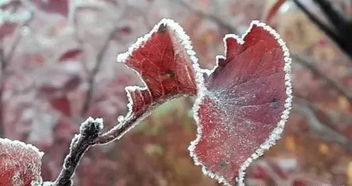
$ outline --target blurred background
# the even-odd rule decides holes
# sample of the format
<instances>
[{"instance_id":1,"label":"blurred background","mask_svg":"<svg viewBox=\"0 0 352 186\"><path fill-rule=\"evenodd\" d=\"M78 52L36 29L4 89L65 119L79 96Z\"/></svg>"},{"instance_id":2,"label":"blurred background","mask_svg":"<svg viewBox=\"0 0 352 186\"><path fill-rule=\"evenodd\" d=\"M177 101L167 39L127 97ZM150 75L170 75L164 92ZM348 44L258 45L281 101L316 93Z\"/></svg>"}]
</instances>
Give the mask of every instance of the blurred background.
<instances>
[{"instance_id":1,"label":"blurred background","mask_svg":"<svg viewBox=\"0 0 352 186\"><path fill-rule=\"evenodd\" d=\"M298 186L309 185L352 185L352 24L350 20L352 12L352 1L348 0L199 0L195 1L175 0L0 0L0 136L32 143L44 151L42 171L44 180L53 180L57 176L73 135L78 132L79 124L89 116L103 118L106 128L112 127L116 121L118 116L126 113L127 96L123 88L128 85L142 85L136 75L121 64L115 63L117 54L125 51L139 37L145 34L162 18L170 18L180 23L191 38L194 47L203 68L212 68L215 63L215 56L224 52L222 39L226 33L244 34L252 19L264 21L276 29L287 43L293 58L294 107L281 140L262 157L253 163L247 171L246 184L251 185L293 185ZM194 98L180 98L163 105L117 143L92 148L83 158L75 179L76 185L85 186L218 186L216 182L203 175L200 167L194 165L187 149L189 142L195 139L196 129L191 110Z\"/></svg>"}]
</instances>

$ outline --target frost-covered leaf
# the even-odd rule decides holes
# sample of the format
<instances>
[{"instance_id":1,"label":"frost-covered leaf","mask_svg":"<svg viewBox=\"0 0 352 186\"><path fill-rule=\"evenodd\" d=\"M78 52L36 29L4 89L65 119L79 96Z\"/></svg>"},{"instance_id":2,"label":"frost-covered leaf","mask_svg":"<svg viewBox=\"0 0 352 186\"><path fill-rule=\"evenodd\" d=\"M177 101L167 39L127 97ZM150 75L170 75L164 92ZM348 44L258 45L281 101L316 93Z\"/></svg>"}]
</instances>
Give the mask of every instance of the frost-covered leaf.
<instances>
[{"instance_id":1,"label":"frost-covered leaf","mask_svg":"<svg viewBox=\"0 0 352 186\"><path fill-rule=\"evenodd\" d=\"M29 186L35 183L41 183L41 160L43 153L39 151L36 147L17 141L13 141L6 139L0 138L0 186Z\"/></svg>"},{"instance_id":2,"label":"frost-covered leaf","mask_svg":"<svg viewBox=\"0 0 352 186\"><path fill-rule=\"evenodd\" d=\"M194 54L190 43L189 38L178 24L171 20L164 19L156 25L150 33L141 38L130 48L128 52L119 55L117 59L119 62L123 62L139 74L146 87L129 86L126 89L130 102L130 115L139 115L145 113L150 107L161 103L170 98L180 95L195 95L197 89L195 68L198 68Z\"/></svg>"},{"instance_id":3,"label":"frost-covered leaf","mask_svg":"<svg viewBox=\"0 0 352 186\"><path fill-rule=\"evenodd\" d=\"M282 131L290 109L291 102L290 63L288 51L284 43L276 32L262 23L254 21L246 35L241 39L234 35L225 36L226 57L219 56L217 60L218 64L205 78L204 90L200 91L194 107L194 111L198 124L198 136L190 147L191 154L195 161L203 167L203 171L208 175L227 185L235 185L236 181L243 185L244 171L254 159L258 158L267 149L275 143Z\"/></svg>"}]
</instances>

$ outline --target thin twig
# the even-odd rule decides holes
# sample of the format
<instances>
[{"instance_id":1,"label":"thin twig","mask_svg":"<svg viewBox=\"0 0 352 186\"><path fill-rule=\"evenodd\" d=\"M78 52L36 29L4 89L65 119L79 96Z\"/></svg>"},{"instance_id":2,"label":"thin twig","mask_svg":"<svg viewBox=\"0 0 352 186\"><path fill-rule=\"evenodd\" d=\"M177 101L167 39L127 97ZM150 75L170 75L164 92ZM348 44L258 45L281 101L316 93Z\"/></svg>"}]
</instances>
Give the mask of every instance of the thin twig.
<instances>
[{"instance_id":1,"label":"thin twig","mask_svg":"<svg viewBox=\"0 0 352 186\"><path fill-rule=\"evenodd\" d=\"M88 81L88 88L86 96L82 107L81 114L82 116L86 115L89 110L92 100L94 92L95 80L103 62L103 58L106 51L107 50L110 43L114 38L116 31L120 28L118 24L123 17L126 11L126 8L127 4L124 4L125 8L123 8L121 13L116 19L114 22L115 24L109 34L107 38L104 42L96 57L95 64L95 65L92 70L91 74ZM74 21L77 30L77 21L75 16ZM115 5L117 8L117 5L121 6L121 4L117 3ZM79 38L77 34L77 32L75 38Z\"/></svg>"},{"instance_id":2,"label":"thin twig","mask_svg":"<svg viewBox=\"0 0 352 186\"><path fill-rule=\"evenodd\" d=\"M296 99L299 103L301 103L294 108L306 117L309 125L311 129L312 130L318 134L325 141L337 143L345 147L348 151L352 151L352 141L350 140L340 133L331 128L329 125L325 124L319 120L316 116L314 112L315 106L308 101L301 99L296 98Z\"/></svg>"},{"instance_id":3,"label":"thin twig","mask_svg":"<svg viewBox=\"0 0 352 186\"><path fill-rule=\"evenodd\" d=\"M96 61L95 65L92 70L90 77L88 81L88 88L87 92L82 109L81 115L84 116L88 111L90 107L92 99L95 86L95 80L98 73L101 67L103 60L104 55L108 47L110 42L113 40L116 30L120 28L116 26L110 33L108 37L105 41L102 47L99 51L96 57Z\"/></svg>"},{"instance_id":4,"label":"thin twig","mask_svg":"<svg viewBox=\"0 0 352 186\"><path fill-rule=\"evenodd\" d=\"M0 136L4 136L4 113L3 96L5 76L5 71L11 60L22 38L22 33L18 33L15 38L13 42L7 55L5 55L4 48L4 44L2 40L0 42L0 68ZM30 15L30 17L18 28L22 28L26 26L32 21L34 17L34 13L32 11Z\"/></svg>"},{"instance_id":5,"label":"thin twig","mask_svg":"<svg viewBox=\"0 0 352 186\"><path fill-rule=\"evenodd\" d=\"M4 57L5 65L4 69L9 64L13 57L15 52L21 41L23 37L23 35L20 31L16 36L13 42L7 55L5 56ZM27 27L34 18L34 13L31 12L30 17L18 28L22 28Z\"/></svg>"},{"instance_id":6,"label":"thin twig","mask_svg":"<svg viewBox=\"0 0 352 186\"><path fill-rule=\"evenodd\" d=\"M352 102L352 91L345 89L343 85L342 85L337 81L330 77L325 73L321 71L313 64L313 60L307 57L301 57L300 55L293 53L291 53L291 55L295 62L299 63L305 67L316 75L321 79L325 81L329 86L335 89L338 93L342 95L348 99L351 104Z\"/></svg>"}]
</instances>

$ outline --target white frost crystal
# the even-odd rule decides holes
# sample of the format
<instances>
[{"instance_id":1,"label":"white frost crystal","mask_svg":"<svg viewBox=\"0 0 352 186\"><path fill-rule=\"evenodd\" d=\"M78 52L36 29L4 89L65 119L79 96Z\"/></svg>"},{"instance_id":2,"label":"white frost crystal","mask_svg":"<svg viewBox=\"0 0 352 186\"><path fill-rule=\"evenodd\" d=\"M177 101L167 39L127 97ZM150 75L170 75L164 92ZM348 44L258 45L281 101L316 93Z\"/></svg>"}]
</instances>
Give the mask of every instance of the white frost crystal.
<instances>
[{"instance_id":1,"label":"white frost crystal","mask_svg":"<svg viewBox=\"0 0 352 186\"><path fill-rule=\"evenodd\" d=\"M37 185L42 183L41 172L41 159L44 153L39 151L37 148L32 145L28 144L18 141L13 141L5 138L0 138L0 177L2 179L10 179L10 181L14 186L21 185L25 185L25 178L30 178L31 179L29 183L34 184L32 185L38 184ZM11 175L11 178L3 177L1 173L4 172Z\"/></svg>"},{"instance_id":2,"label":"white frost crystal","mask_svg":"<svg viewBox=\"0 0 352 186\"><path fill-rule=\"evenodd\" d=\"M89 126L93 124L96 125L96 128L99 128L97 129L102 130L104 126L103 124L103 120L102 118L98 118L94 119L91 117L87 118L81 125L80 127L80 131L81 135Z\"/></svg>"}]
</instances>

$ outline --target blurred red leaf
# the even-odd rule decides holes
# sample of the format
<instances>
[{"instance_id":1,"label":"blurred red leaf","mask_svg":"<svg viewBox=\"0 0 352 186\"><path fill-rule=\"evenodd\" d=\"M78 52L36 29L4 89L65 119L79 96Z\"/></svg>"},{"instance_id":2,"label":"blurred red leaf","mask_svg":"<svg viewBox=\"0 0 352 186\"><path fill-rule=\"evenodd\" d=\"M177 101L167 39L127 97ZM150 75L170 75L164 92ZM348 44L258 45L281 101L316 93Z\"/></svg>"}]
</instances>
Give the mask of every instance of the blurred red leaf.
<instances>
[{"instance_id":1,"label":"blurred red leaf","mask_svg":"<svg viewBox=\"0 0 352 186\"><path fill-rule=\"evenodd\" d=\"M50 103L52 107L58 111L66 116L70 117L71 115L71 110L70 101L66 95L62 95L64 96L54 98L50 100Z\"/></svg>"},{"instance_id":2,"label":"blurred red leaf","mask_svg":"<svg viewBox=\"0 0 352 186\"><path fill-rule=\"evenodd\" d=\"M78 75L74 75L69 79L67 79L69 80L65 82L64 87L63 85L64 90L68 92L73 90L77 88L80 84L81 83L81 79Z\"/></svg>"},{"instance_id":3,"label":"blurred red leaf","mask_svg":"<svg viewBox=\"0 0 352 186\"><path fill-rule=\"evenodd\" d=\"M287 0L277 0L269 10L265 18L263 19L267 22L271 24L273 20L273 19L279 10L286 1Z\"/></svg>"},{"instance_id":4,"label":"blurred red leaf","mask_svg":"<svg viewBox=\"0 0 352 186\"><path fill-rule=\"evenodd\" d=\"M121 28L120 27L119 32L127 34L131 33L132 29L130 28L132 27L126 26Z\"/></svg>"},{"instance_id":5,"label":"blurred red leaf","mask_svg":"<svg viewBox=\"0 0 352 186\"><path fill-rule=\"evenodd\" d=\"M116 40L123 38L127 35L131 34L132 32L132 28L129 26L124 26L116 30L116 32L114 34L114 38L118 39Z\"/></svg>"},{"instance_id":6,"label":"blurred red leaf","mask_svg":"<svg viewBox=\"0 0 352 186\"><path fill-rule=\"evenodd\" d=\"M151 33L138 40L136 44L130 48L128 52L118 56L118 61L123 62L128 66L136 71L141 77L146 86L145 88L134 86L126 87L126 90L130 99L131 108L130 113L136 115L143 114L150 106L154 106L163 102L168 99L179 95L183 95L187 94L192 95L196 94L195 72L193 67L194 63L192 59L194 54L190 50L190 44L188 38L184 33L181 27L176 23L171 20L164 19L157 25L156 25Z\"/></svg>"},{"instance_id":7,"label":"blurred red leaf","mask_svg":"<svg viewBox=\"0 0 352 186\"><path fill-rule=\"evenodd\" d=\"M51 78L45 79L41 82L39 90L40 95L44 95L45 96L50 97L57 94L64 94L71 91L75 90L80 84L81 82L81 78L79 74L78 74L80 69L73 69L74 71L69 73L66 71L70 70L70 65L75 65L73 64L66 63L67 66L65 68L61 69L62 71L58 70L54 71L49 70L43 74L47 74L51 76ZM60 67L64 67L63 65ZM72 67L75 68L77 67Z\"/></svg>"},{"instance_id":8,"label":"blurred red leaf","mask_svg":"<svg viewBox=\"0 0 352 186\"><path fill-rule=\"evenodd\" d=\"M191 152L197 163L202 165L203 167L211 177L215 177L218 181L231 185L235 185L236 177L239 177L239 182L242 183L245 170L251 161L261 155L263 151L273 145L281 133L285 122L287 118L291 100L290 90L289 71L289 62L287 50L283 43L276 32L262 23L257 22L253 22L251 28L242 40L233 35L227 35L225 38L226 52L226 58L222 57L218 58L218 64L206 79L205 84L205 89L198 99L195 107L195 111L199 119L198 123L201 133L190 148Z\"/></svg>"},{"instance_id":9,"label":"blurred red leaf","mask_svg":"<svg viewBox=\"0 0 352 186\"><path fill-rule=\"evenodd\" d=\"M33 2L41 9L46 12L51 13L56 13L61 15L66 16L68 15L69 7L69 0L34 0Z\"/></svg>"},{"instance_id":10,"label":"blurred red leaf","mask_svg":"<svg viewBox=\"0 0 352 186\"><path fill-rule=\"evenodd\" d=\"M82 50L80 49L72 49L67 51L62 55L60 56L59 61L60 62L66 61L72 59L73 59L81 55L82 54Z\"/></svg>"},{"instance_id":11,"label":"blurred red leaf","mask_svg":"<svg viewBox=\"0 0 352 186\"><path fill-rule=\"evenodd\" d=\"M0 186L12 186L16 185L31 186L31 183L37 182L40 183L41 181L40 173L41 167L41 159L43 154L37 150L38 149L31 145L28 145L18 141L13 141L6 139L0 138Z\"/></svg>"},{"instance_id":12,"label":"blurred red leaf","mask_svg":"<svg viewBox=\"0 0 352 186\"><path fill-rule=\"evenodd\" d=\"M16 24L14 23L5 23L1 25L0 26L0 39L1 39L7 36L8 35L12 34L15 30L16 28Z\"/></svg>"}]
</instances>

